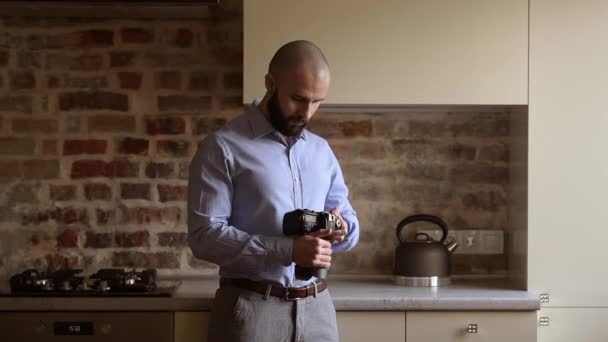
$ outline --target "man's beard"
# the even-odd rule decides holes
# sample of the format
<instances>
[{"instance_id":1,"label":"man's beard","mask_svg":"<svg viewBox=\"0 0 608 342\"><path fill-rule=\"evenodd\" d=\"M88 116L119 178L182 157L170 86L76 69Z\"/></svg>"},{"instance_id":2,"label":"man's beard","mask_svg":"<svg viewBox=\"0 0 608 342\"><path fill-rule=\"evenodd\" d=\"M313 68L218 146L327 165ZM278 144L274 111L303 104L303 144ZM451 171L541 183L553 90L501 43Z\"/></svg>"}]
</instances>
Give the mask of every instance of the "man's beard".
<instances>
[{"instance_id":1,"label":"man's beard","mask_svg":"<svg viewBox=\"0 0 608 342\"><path fill-rule=\"evenodd\" d=\"M289 137L293 137L299 135L303 130L307 126L308 122L305 117L301 116L296 116L287 118L281 109L279 102L276 90L269 100L268 106L268 110L270 115L270 122L274 129L281 133L283 135Z\"/></svg>"}]
</instances>

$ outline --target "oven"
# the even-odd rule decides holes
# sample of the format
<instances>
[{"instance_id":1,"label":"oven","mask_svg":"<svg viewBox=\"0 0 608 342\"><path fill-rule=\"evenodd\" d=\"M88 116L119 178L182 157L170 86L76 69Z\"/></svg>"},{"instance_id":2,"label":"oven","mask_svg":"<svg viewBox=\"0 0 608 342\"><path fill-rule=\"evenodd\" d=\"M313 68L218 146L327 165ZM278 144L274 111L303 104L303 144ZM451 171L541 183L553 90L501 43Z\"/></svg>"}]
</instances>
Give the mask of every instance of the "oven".
<instances>
[{"instance_id":1,"label":"oven","mask_svg":"<svg viewBox=\"0 0 608 342\"><path fill-rule=\"evenodd\" d=\"M28 342L35 341L54 342L69 341L73 342L84 341L96 341L127 342L140 341L173 342L173 312L0 312L0 340L4 342Z\"/></svg>"}]
</instances>

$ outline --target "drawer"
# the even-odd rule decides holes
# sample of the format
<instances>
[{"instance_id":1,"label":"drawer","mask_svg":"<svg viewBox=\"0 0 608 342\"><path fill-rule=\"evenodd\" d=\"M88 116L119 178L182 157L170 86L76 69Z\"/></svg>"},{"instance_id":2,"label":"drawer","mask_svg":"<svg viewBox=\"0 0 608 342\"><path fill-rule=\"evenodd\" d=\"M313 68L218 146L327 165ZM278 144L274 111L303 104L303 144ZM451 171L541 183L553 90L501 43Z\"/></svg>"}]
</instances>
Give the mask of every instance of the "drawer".
<instances>
[{"instance_id":1,"label":"drawer","mask_svg":"<svg viewBox=\"0 0 608 342\"><path fill-rule=\"evenodd\" d=\"M536 311L483 312L479 311L449 311L433 312L427 311L421 312L411 311L406 313L406 342L424 342L428 341L441 342L473 341L494 342L535 342L537 333L536 324Z\"/></svg>"}]
</instances>

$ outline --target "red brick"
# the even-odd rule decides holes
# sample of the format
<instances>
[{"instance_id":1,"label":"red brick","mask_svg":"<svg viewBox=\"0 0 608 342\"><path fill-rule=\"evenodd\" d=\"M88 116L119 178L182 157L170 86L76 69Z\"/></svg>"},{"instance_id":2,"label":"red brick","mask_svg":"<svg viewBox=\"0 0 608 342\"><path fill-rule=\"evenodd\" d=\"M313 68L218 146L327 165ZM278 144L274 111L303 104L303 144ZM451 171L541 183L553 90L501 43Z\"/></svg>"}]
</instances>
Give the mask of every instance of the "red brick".
<instances>
[{"instance_id":1,"label":"red brick","mask_svg":"<svg viewBox=\"0 0 608 342\"><path fill-rule=\"evenodd\" d=\"M20 68L33 68L37 69L41 68L42 64L42 54L38 52L26 51L17 51L17 66Z\"/></svg>"},{"instance_id":2,"label":"red brick","mask_svg":"<svg viewBox=\"0 0 608 342\"><path fill-rule=\"evenodd\" d=\"M120 232L115 234L115 242L117 246L122 247L142 247L149 246L149 235L148 231L142 231L130 232Z\"/></svg>"},{"instance_id":3,"label":"red brick","mask_svg":"<svg viewBox=\"0 0 608 342\"><path fill-rule=\"evenodd\" d=\"M34 74L30 71L19 71L15 72L11 72L10 77L10 85L11 89L15 90L26 89L34 89L36 86L36 79Z\"/></svg>"},{"instance_id":4,"label":"red brick","mask_svg":"<svg viewBox=\"0 0 608 342\"><path fill-rule=\"evenodd\" d=\"M345 137L353 137L362 136L367 137L371 135L372 126L371 121L368 120L364 121L343 121L338 124L342 132Z\"/></svg>"},{"instance_id":5,"label":"red brick","mask_svg":"<svg viewBox=\"0 0 608 342\"><path fill-rule=\"evenodd\" d=\"M50 185L50 199L53 201L65 201L74 200L76 196L76 185Z\"/></svg>"},{"instance_id":6,"label":"red brick","mask_svg":"<svg viewBox=\"0 0 608 342\"><path fill-rule=\"evenodd\" d=\"M57 246L60 248L74 248L78 247L78 233L71 229L65 229L57 238Z\"/></svg>"},{"instance_id":7,"label":"red brick","mask_svg":"<svg viewBox=\"0 0 608 342\"><path fill-rule=\"evenodd\" d=\"M0 50L0 67L3 67L8 65L9 61L9 57L10 55L8 50Z\"/></svg>"},{"instance_id":8,"label":"red brick","mask_svg":"<svg viewBox=\"0 0 608 342\"><path fill-rule=\"evenodd\" d=\"M103 57L100 55L83 54L75 56L71 54L53 53L46 55L46 69L50 71L97 71L102 69L104 65Z\"/></svg>"},{"instance_id":9,"label":"red brick","mask_svg":"<svg viewBox=\"0 0 608 342\"><path fill-rule=\"evenodd\" d=\"M145 199L150 200L150 184L126 183L120 183L121 191L121 199Z\"/></svg>"},{"instance_id":10,"label":"red brick","mask_svg":"<svg viewBox=\"0 0 608 342\"><path fill-rule=\"evenodd\" d=\"M487 146L481 147L478 159L484 161L507 162L509 162L510 158L510 150L508 145L495 145L491 146Z\"/></svg>"},{"instance_id":11,"label":"red brick","mask_svg":"<svg viewBox=\"0 0 608 342\"><path fill-rule=\"evenodd\" d=\"M88 224L88 217L86 209L62 208L56 208L52 215L57 223L68 224L77 223Z\"/></svg>"},{"instance_id":12,"label":"red brick","mask_svg":"<svg viewBox=\"0 0 608 342\"><path fill-rule=\"evenodd\" d=\"M111 234L107 233L101 233L87 232L86 237L85 248L107 248L112 247L112 239Z\"/></svg>"},{"instance_id":13,"label":"red brick","mask_svg":"<svg viewBox=\"0 0 608 342\"><path fill-rule=\"evenodd\" d=\"M181 28L176 31L174 45L181 48L188 48L192 46L193 38L194 36L192 31L188 29Z\"/></svg>"},{"instance_id":14,"label":"red brick","mask_svg":"<svg viewBox=\"0 0 608 342\"><path fill-rule=\"evenodd\" d=\"M174 167L172 163L161 163L151 162L146 166L145 173L146 177L151 178L168 178L174 175Z\"/></svg>"},{"instance_id":15,"label":"red brick","mask_svg":"<svg viewBox=\"0 0 608 342\"><path fill-rule=\"evenodd\" d=\"M88 128L89 132L122 132L131 133L135 132L136 128L136 120L134 116L126 115L95 115L88 118Z\"/></svg>"},{"instance_id":16,"label":"red brick","mask_svg":"<svg viewBox=\"0 0 608 342\"><path fill-rule=\"evenodd\" d=\"M168 95L166 96L158 96L158 107L160 111L165 112L169 111L182 112L190 112L207 111L211 109L211 96L199 96L177 95Z\"/></svg>"},{"instance_id":17,"label":"red brick","mask_svg":"<svg viewBox=\"0 0 608 342\"><path fill-rule=\"evenodd\" d=\"M75 269L79 268L80 261L78 256L65 256L57 254L50 254L46 256L47 270L45 271L52 272L57 271L63 269Z\"/></svg>"},{"instance_id":18,"label":"red brick","mask_svg":"<svg viewBox=\"0 0 608 342\"><path fill-rule=\"evenodd\" d=\"M98 55L81 55L76 57L72 60L70 69L74 70L89 71L95 71L103 69L103 60L102 56Z\"/></svg>"},{"instance_id":19,"label":"red brick","mask_svg":"<svg viewBox=\"0 0 608 342\"><path fill-rule=\"evenodd\" d=\"M179 157L185 157L189 156L190 142L185 141L167 140L157 141L157 154L162 156Z\"/></svg>"},{"instance_id":20,"label":"red brick","mask_svg":"<svg viewBox=\"0 0 608 342\"><path fill-rule=\"evenodd\" d=\"M101 177L107 177L108 172L107 169L108 167L106 161L96 160L78 160L73 163L70 177L76 179L80 178Z\"/></svg>"},{"instance_id":21,"label":"red brick","mask_svg":"<svg viewBox=\"0 0 608 342\"><path fill-rule=\"evenodd\" d=\"M149 141L145 139L125 138L117 142L118 150L119 153L124 154L147 155L148 153Z\"/></svg>"},{"instance_id":22,"label":"red brick","mask_svg":"<svg viewBox=\"0 0 608 342\"><path fill-rule=\"evenodd\" d=\"M102 226L112 224L114 224L116 220L116 214L115 210L111 209L108 210L96 209L96 222L97 224Z\"/></svg>"},{"instance_id":23,"label":"red brick","mask_svg":"<svg viewBox=\"0 0 608 342\"><path fill-rule=\"evenodd\" d=\"M240 96L222 96L220 99L220 110L222 110L243 109L245 106L242 101L242 97Z\"/></svg>"},{"instance_id":24,"label":"red brick","mask_svg":"<svg viewBox=\"0 0 608 342\"><path fill-rule=\"evenodd\" d=\"M33 50L46 49L82 49L102 47L108 47L113 45L114 33L110 30L105 30L93 29L54 35L43 35L37 34L31 35L26 38L26 43L28 48Z\"/></svg>"},{"instance_id":25,"label":"red brick","mask_svg":"<svg viewBox=\"0 0 608 342\"><path fill-rule=\"evenodd\" d=\"M121 30L121 35L123 43L129 43L142 44L149 43L153 42L154 38L154 34L152 30L148 30L139 28L126 28Z\"/></svg>"},{"instance_id":26,"label":"red brick","mask_svg":"<svg viewBox=\"0 0 608 342\"><path fill-rule=\"evenodd\" d=\"M84 185L84 192L86 200L110 200L112 197L112 189L109 185L101 183L90 183Z\"/></svg>"},{"instance_id":27,"label":"red brick","mask_svg":"<svg viewBox=\"0 0 608 342\"><path fill-rule=\"evenodd\" d=\"M125 160L114 160L108 164L108 173L109 177L117 178L134 177L138 177L139 168L138 163Z\"/></svg>"},{"instance_id":28,"label":"red brick","mask_svg":"<svg viewBox=\"0 0 608 342\"><path fill-rule=\"evenodd\" d=\"M242 90L243 86L243 73L241 72L225 72L224 75L223 82L224 90Z\"/></svg>"},{"instance_id":29,"label":"red brick","mask_svg":"<svg viewBox=\"0 0 608 342\"><path fill-rule=\"evenodd\" d=\"M155 87L158 89L172 89L177 90L181 89L181 73L178 71L171 70L173 71L161 71L155 73Z\"/></svg>"},{"instance_id":30,"label":"red brick","mask_svg":"<svg viewBox=\"0 0 608 342\"><path fill-rule=\"evenodd\" d=\"M459 165L451 170L450 175L452 181L459 182L484 183L489 184L509 184L509 167L485 166L480 166L476 165L464 166Z\"/></svg>"},{"instance_id":31,"label":"red brick","mask_svg":"<svg viewBox=\"0 0 608 342\"><path fill-rule=\"evenodd\" d=\"M22 168L24 178L29 179L51 179L59 177L59 160L27 160L23 161Z\"/></svg>"},{"instance_id":32,"label":"red brick","mask_svg":"<svg viewBox=\"0 0 608 342\"><path fill-rule=\"evenodd\" d=\"M152 223L173 224L182 221L182 216L180 208L172 208L138 207L126 208L128 207L119 207L120 215L119 224L148 224Z\"/></svg>"},{"instance_id":33,"label":"red brick","mask_svg":"<svg viewBox=\"0 0 608 342\"><path fill-rule=\"evenodd\" d=\"M458 137L462 136L481 137L486 137L490 138L497 137L507 137L510 133L510 121L508 116L504 113L482 113L471 117L470 119L464 122L451 125L450 128L452 134Z\"/></svg>"},{"instance_id":34,"label":"red brick","mask_svg":"<svg viewBox=\"0 0 608 342\"><path fill-rule=\"evenodd\" d=\"M146 133L150 135L173 134L181 134L185 133L185 120L180 117L148 117L145 119L146 127Z\"/></svg>"},{"instance_id":35,"label":"red brick","mask_svg":"<svg viewBox=\"0 0 608 342\"><path fill-rule=\"evenodd\" d=\"M71 178L77 179L80 178L103 177L117 178L132 177L137 177L138 171L138 165L137 163L124 160L115 160L108 163L104 161L96 160L79 160L72 163Z\"/></svg>"},{"instance_id":36,"label":"red brick","mask_svg":"<svg viewBox=\"0 0 608 342\"><path fill-rule=\"evenodd\" d=\"M49 156L53 156L57 155L57 140L52 139L54 140L43 140L42 143L42 155Z\"/></svg>"},{"instance_id":37,"label":"red brick","mask_svg":"<svg viewBox=\"0 0 608 342\"><path fill-rule=\"evenodd\" d=\"M4 138L0 138L0 155L32 155L34 152L35 144L34 140L30 139Z\"/></svg>"},{"instance_id":38,"label":"red brick","mask_svg":"<svg viewBox=\"0 0 608 342\"><path fill-rule=\"evenodd\" d=\"M501 209L507 209L507 203L508 205L507 197L504 193L497 191L480 191L478 192L465 194L465 195L461 197L463 205L468 209L481 210L489 212L495 212Z\"/></svg>"},{"instance_id":39,"label":"red brick","mask_svg":"<svg viewBox=\"0 0 608 342\"><path fill-rule=\"evenodd\" d=\"M43 119L14 119L12 122L12 126L13 132L18 133L44 133L51 134L56 133L58 129L58 125L57 120Z\"/></svg>"},{"instance_id":40,"label":"red brick","mask_svg":"<svg viewBox=\"0 0 608 342\"><path fill-rule=\"evenodd\" d=\"M193 119L193 134L197 135L206 134L213 132L221 128L226 124L227 120L224 118L200 118L196 119Z\"/></svg>"},{"instance_id":41,"label":"red brick","mask_svg":"<svg viewBox=\"0 0 608 342\"><path fill-rule=\"evenodd\" d=\"M59 94L59 109L64 111L85 110L104 110L127 111L129 108L127 95L115 93L99 91L100 92L68 92Z\"/></svg>"},{"instance_id":42,"label":"red brick","mask_svg":"<svg viewBox=\"0 0 608 342\"><path fill-rule=\"evenodd\" d=\"M133 64L136 55L135 52L125 51L118 51L114 52L110 52L110 66L113 67L118 67L129 66Z\"/></svg>"},{"instance_id":43,"label":"red brick","mask_svg":"<svg viewBox=\"0 0 608 342\"><path fill-rule=\"evenodd\" d=\"M22 170L20 162L14 161L7 162L1 161L0 162L0 178L17 178L22 176Z\"/></svg>"},{"instance_id":44,"label":"red brick","mask_svg":"<svg viewBox=\"0 0 608 342\"><path fill-rule=\"evenodd\" d=\"M170 252L144 253L145 252L114 252L112 256L112 267L137 267L148 268L171 269L180 268L180 263L177 254Z\"/></svg>"},{"instance_id":45,"label":"red brick","mask_svg":"<svg viewBox=\"0 0 608 342\"><path fill-rule=\"evenodd\" d=\"M178 186L166 185L158 184L159 202L178 201L185 201L187 196L187 186Z\"/></svg>"},{"instance_id":46,"label":"red brick","mask_svg":"<svg viewBox=\"0 0 608 342\"><path fill-rule=\"evenodd\" d=\"M63 151L63 155L93 154L103 154L106 152L107 142L104 140L98 140L90 139L88 140L68 140L64 141Z\"/></svg>"},{"instance_id":47,"label":"red brick","mask_svg":"<svg viewBox=\"0 0 608 342\"><path fill-rule=\"evenodd\" d=\"M216 86L216 72L212 71L195 71L190 73L189 84L189 89L194 90L213 91Z\"/></svg>"},{"instance_id":48,"label":"red brick","mask_svg":"<svg viewBox=\"0 0 608 342\"><path fill-rule=\"evenodd\" d=\"M133 89L135 90L140 88L142 83L142 73L136 72L119 72L118 75L119 84L121 89Z\"/></svg>"},{"instance_id":49,"label":"red brick","mask_svg":"<svg viewBox=\"0 0 608 342\"><path fill-rule=\"evenodd\" d=\"M183 248L188 246L187 237L187 233L177 232L162 232L157 234L158 240L158 245L162 247L166 247Z\"/></svg>"},{"instance_id":50,"label":"red brick","mask_svg":"<svg viewBox=\"0 0 608 342\"><path fill-rule=\"evenodd\" d=\"M0 96L0 112L19 113L27 114L31 114L33 110L33 96L24 96L20 95L18 96Z\"/></svg>"},{"instance_id":51,"label":"red brick","mask_svg":"<svg viewBox=\"0 0 608 342\"><path fill-rule=\"evenodd\" d=\"M48 220L52 219L61 224L68 224L77 223L88 224L88 216L85 209L76 209L67 207L65 208L57 208L48 210L44 210L27 212L21 214L21 221L23 225L32 224L39 224L43 222L47 222Z\"/></svg>"}]
</instances>

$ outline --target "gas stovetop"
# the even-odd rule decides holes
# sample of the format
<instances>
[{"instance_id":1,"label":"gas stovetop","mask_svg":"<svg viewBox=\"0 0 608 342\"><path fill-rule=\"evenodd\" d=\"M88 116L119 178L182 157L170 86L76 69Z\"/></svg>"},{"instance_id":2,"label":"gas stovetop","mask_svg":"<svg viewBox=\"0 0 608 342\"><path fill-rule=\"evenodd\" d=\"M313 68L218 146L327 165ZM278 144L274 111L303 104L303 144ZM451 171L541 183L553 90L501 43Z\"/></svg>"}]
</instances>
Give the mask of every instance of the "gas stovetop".
<instances>
[{"instance_id":1,"label":"gas stovetop","mask_svg":"<svg viewBox=\"0 0 608 342\"><path fill-rule=\"evenodd\" d=\"M79 275L83 271L79 269L69 269L50 272L40 272L34 269L30 269L15 275L10 278L11 296L58 296L62 297L87 296L170 296L175 287L161 287L157 285L157 274L156 269L145 269L141 271L120 269L100 269L95 273L88 276Z\"/></svg>"}]
</instances>

